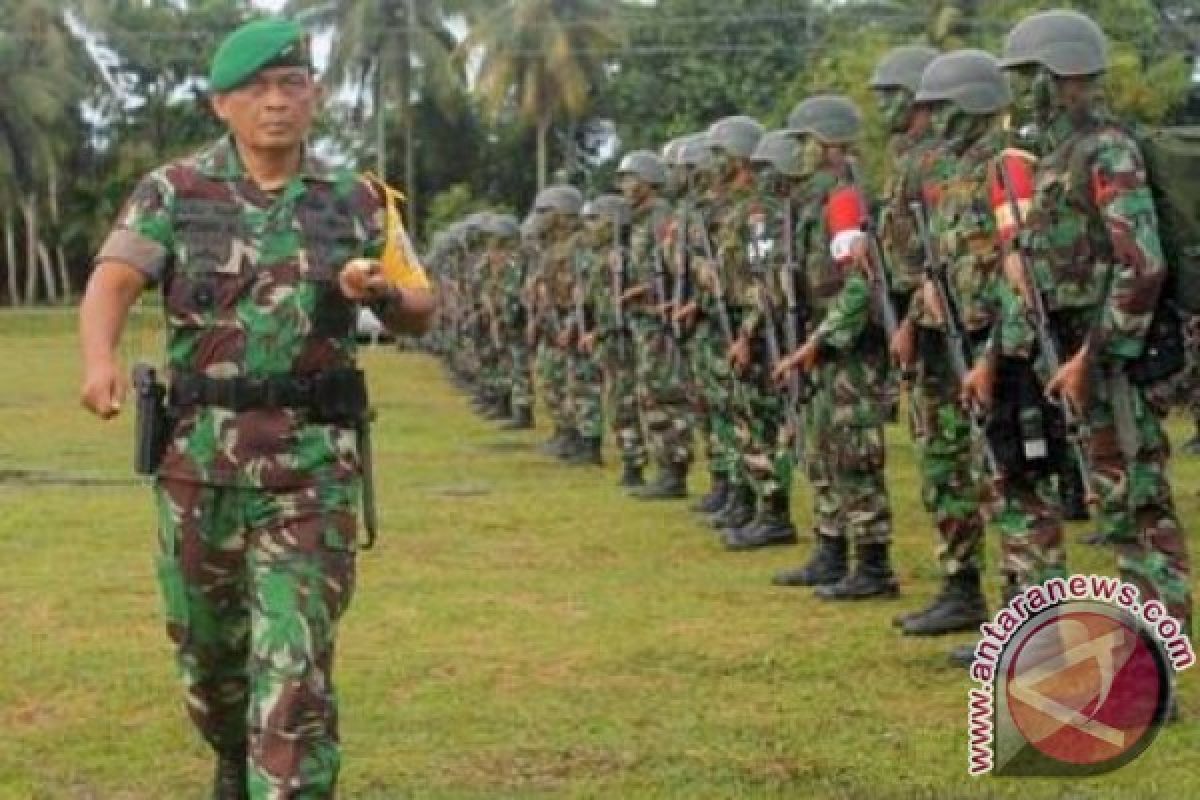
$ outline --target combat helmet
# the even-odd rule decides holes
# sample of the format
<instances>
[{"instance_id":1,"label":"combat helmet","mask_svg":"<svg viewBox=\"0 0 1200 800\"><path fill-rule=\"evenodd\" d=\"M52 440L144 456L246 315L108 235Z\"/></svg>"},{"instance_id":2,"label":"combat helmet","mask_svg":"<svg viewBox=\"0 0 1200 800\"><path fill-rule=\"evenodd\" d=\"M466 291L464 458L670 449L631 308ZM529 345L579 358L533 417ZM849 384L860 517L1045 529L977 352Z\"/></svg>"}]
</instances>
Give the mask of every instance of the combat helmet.
<instances>
[{"instance_id":1,"label":"combat helmet","mask_svg":"<svg viewBox=\"0 0 1200 800\"><path fill-rule=\"evenodd\" d=\"M629 204L623 196L611 193L605 193L590 200L584 205L581 215L585 218L603 218L611 221L615 215L620 225L627 225L631 221L632 215Z\"/></svg>"},{"instance_id":2,"label":"combat helmet","mask_svg":"<svg viewBox=\"0 0 1200 800\"><path fill-rule=\"evenodd\" d=\"M914 94L918 91L923 71L939 54L938 50L924 46L905 46L895 48L886 53L876 66L869 83L871 89L903 88Z\"/></svg>"},{"instance_id":3,"label":"combat helmet","mask_svg":"<svg viewBox=\"0 0 1200 800\"><path fill-rule=\"evenodd\" d=\"M751 157L751 161L756 164L769 166L781 175L792 176L799 176L798 163L798 147L796 139L786 130L772 130L763 135Z\"/></svg>"},{"instance_id":4,"label":"combat helmet","mask_svg":"<svg viewBox=\"0 0 1200 800\"><path fill-rule=\"evenodd\" d=\"M859 138L863 125L861 113L855 104L844 95L823 94L809 97L795 106L787 118L788 130L791 135L811 135L827 144L843 144L855 141Z\"/></svg>"},{"instance_id":5,"label":"combat helmet","mask_svg":"<svg viewBox=\"0 0 1200 800\"><path fill-rule=\"evenodd\" d=\"M1074 11L1054 10L1034 14L1022 20L1008 34L1000 63L1003 68L1013 68L1028 65L1040 65L1059 77L1095 75L1104 72L1108 66L1108 50L1106 37L1098 25L1088 16Z\"/></svg>"},{"instance_id":6,"label":"combat helmet","mask_svg":"<svg viewBox=\"0 0 1200 800\"><path fill-rule=\"evenodd\" d=\"M618 176L625 175L632 175L648 184L655 186L660 186L665 183L667 178L666 167L662 159L654 152L647 150L635 150L626 154L619 163L617 171Z\"/></svg>"},{"instance_id":7,"label":"combat helmet","mask_svg":"<svg viewBox=\"0 0 1200 800\"><path fill-rule=\"evenodd\" d=\"M975 115L990 114L1006 108L1012 99L1007 79L1000 67L999 61L989 53L975 49L963 49L940 55L932 61L923 73L915 98L916 102L925 103L945 101L953 103L960 111Z\"/></svg>"},{"instance_id":8,"label":"combat helmet","mask_svg":"<svg viewBox=\"0 0 1200 800\"><path fill-rule=\"evenodd\" d=\"M713 123L707 132L707 147L713 150L720 150L739 158L750 158L764 132L763 126L751 117L740 115L723 118Z\"/></svg>"},{"instance_id":9,"label":"combat helmet","mask_svg":"<svg viewBox=\"0 0 1200 800\"><path fill-rule=\"evenodd\" d=\"M520 227L515 217L509 214L491 213L480 222L479 227L483 234L505 240L515 239L520 236Z\"/></svg>"},{"instance_id":10,"label":"combat helmet","mask_svg":"<svg viewBox=\"0 0 1200 800\"><path fill-rule=\"evenodd\" d=\"M582 208L584 200L582 193L575 187L563 184L543 188L535 198L534 207L537 212L558 212L570 216L577 216Z\"/></svg>"}]
</instances>

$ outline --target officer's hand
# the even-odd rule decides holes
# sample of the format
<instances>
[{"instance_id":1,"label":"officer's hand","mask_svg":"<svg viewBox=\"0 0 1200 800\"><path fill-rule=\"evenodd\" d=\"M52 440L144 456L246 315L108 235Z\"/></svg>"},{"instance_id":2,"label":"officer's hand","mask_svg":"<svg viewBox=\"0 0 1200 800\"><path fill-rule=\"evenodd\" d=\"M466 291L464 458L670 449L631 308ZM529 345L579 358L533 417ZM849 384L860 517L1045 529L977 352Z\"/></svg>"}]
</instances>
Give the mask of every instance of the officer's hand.
<instances>
[{"instance_id":1,"label":"officer's hand","mask_svg":"<svg viewBox=\"0 0 1200 800\"><path fill-rule=\"evenodd\" d=\"M1088 352L1086 345L1073 357L1061 365L1057 372L1046 385L1045 392L1047 397L1061 397L1076 413L1081 414L1087 408L1089 396Z\"/></svg>"},{"instance_id":2,"label":"officer's hand","mask_svg":"<svg viewBox=\"0 0 1200 800\"><path fill-rule=\"evenodd\" d=\"M990 360L985 357L967 373L962 382L960 389L960 402L966 408L980 408L987 409L991 407L994 395L995 375L995 369Z\"/></svg>"},{"instance_id":3,"label":"officer's hand","mask_svg":"<svg viewBox=\"0 0 1200 800\"><path fill-rule=\"evenodd\" d=\"M343 295L348 299L355 302L367 301L389 289L389 283L383 275L381 262L374 259L355 258L348 262L338 275L338 284Z\"/></svg>"},{"instance_id":4,"label":"officer's hand","mask_svg":"<svg viewBox=\"0 0 1200 800\"><path fill-rule=\"evenodd\" d=\"M805 372L811 372L817 365L819 353L819 342L816 338L811 338L796 352L798 366Z\"/></svg>"},{"instance_id":5,"label":"officer's hand","mask_svg":"<svg viewBox=\"0 0 1200 800\"><path fill-rule=\"evenodd\" d=\"M627 289L622 293L621 298L622 305L631 301L640 299L649 291L649 287L645 285L639 285Z\"/></svg>"},{"instance_id":6,"label":"officer's hand","mask_svg":"<svg viewBox=\"0 0 1200 800\"><path fill-rule=\"evenodd\" d=\"M114 361L88 364L81 389L81 402L84 407L102 419L106 420L117 416L128 392L128 380L120 364Z\"/></svg>"},{"instance_id":7,"label":"officer's hand","mask_svg":"<svg viewBox=\"0 0 1200 800\"><path fill-rule=\"evenodd\" d=\"M926 310L938 325L944 324L946 318L945 311L942 307L939 293L935 285L932 280L925 280L921 288L922 294L922 301Z\"/></svg>"},{"instance_id":8,"label":"officer's hand","mask_svg":"<svg viewBox=\"0 0 1200 800\"><path fill-rule=\"evenodd\" d=\"M730 363L739 374L743 373L749 365L750 359L750 349L748 339L744 336L740 336L732 342L728 350L727 357Z\"/></svg>"},{"instance_id":9,"label":"officer's hand","mask_svg":"<svg viewBox=\"0 0 1200 800\"><path fill-rule=\"evenodd\" d=\"M891 352L897 364L907 371L914 364L916 357L916 344L915 327L910 319L905 319L897 328L890 343Z\"/></svg>"},{"instance_id":10,"label":"officer's hand","mask_svg":"<svg viewBox=\"0 0 1200 800\"><path fill-rule=\"evenodd\" d=\"M673 317L673 322L686 323L690 323L698 312L698 305L693 300L675 311Z\"/></svg>"},{"instance_id":11,"label":"officer's hand","mask_svg":"<svg viewBox=\"0 0 1200 800\"><path fill-rule=\"evenodd\" d=\"M791 372L798 367L800 350L797 350L780 360L772 372L772 381L778 387L782 387L787 384Z\"/></svg>"},{"instance_id":12,"label":"officer's hand","mask_svg":"<svg viewBox=\"0 0 1200 800\"><path fill-rule=\"evenodd\" d=\"M580 349L587 354L593 353L597 337L596 332L594 331L584 335L580 341Z\"/></svg>"},{"instance_id":13,"label":"officer's hand","mask_svg":"<svg viewBox=\"0 0 1200 800\"><path fill-rule=\"evenodd\" d=\"M559 333L556 338L556 344L559 349L567 349L569 346L572 338L570 330L566 330Z\"/></svg>"}]
</instances>

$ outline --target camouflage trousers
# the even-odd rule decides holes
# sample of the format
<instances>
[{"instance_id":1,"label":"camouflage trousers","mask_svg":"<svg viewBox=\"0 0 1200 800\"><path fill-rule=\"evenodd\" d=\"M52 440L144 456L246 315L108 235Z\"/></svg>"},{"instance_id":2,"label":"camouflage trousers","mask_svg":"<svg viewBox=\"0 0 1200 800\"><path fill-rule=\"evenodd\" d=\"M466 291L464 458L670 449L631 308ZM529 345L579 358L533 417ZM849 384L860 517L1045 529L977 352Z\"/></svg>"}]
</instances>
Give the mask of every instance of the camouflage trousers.
<instances>
[{"instance_id":1,"label":"camouflage trousers","mask_svg":"<svg viewBox=\"0 0 1200 800\"><path fill-rule=\"evenodd\" d=\"M1138 586L1144 600L1159 599L1174 617L1188 624L1191 617L1190 559L1187 542L1174 507L1170 483L1166 473L1169 445L1160 421L1166 408L1152 406L1142 390L1129 384L1124 392L1094 370L1086 419L1090 434L1090 487L1099 499L1099 530L1116 550L1118 571L1123 579ZM1115 408L1128 407L1119 425Z\"/></svg>"},{"instance_id":2,"label":"camouflage trousers","mask_svg":"<svg viewBox=\"0 0 1200 800\"><path fill-rule=\"evenodd\" d=\"M718 326L708 318L701 318L689 340L689 349L696 395L702 402L698 404L705 421L698 426L706 433L706 451L710 471L735 483L742 479L741 461L734 429L734 376L728 360L728 347Z\"/></svg>"},{"instance_id":3,"label":"camouflage trousers","mask_svg":"<svg viewBox=\"0 0 1200 800\"><path fill-rule=\"evenodd\" d=\"M692 458L692 429L686 377L683 373L682 354L671 355L673 346L669 328L659 320L641 313L632 319L637 383L638 406L650 454L658 465L690 465Z\"/></svg>"},{"instance_id":4,"label":"camouflage trousers","mask_svg":"<svg viewBox=\"0 0 1200 800\"><path fill-rule=\"evenodd\" d=\"M854 352L836 362L819 365L813 375L814 391L804 411L808 444L806 455L806 474L813 493L813 516L817 535L852 539L857 547L873 544L887 544L891 541L892 521L889 495L884 474L886 451L882 428L878 415L878 387L872 367Z\"/></svg>"},{"instance_id":5,"label":"camouflage trousers","mask_svg":"<svg viewBox=\"0 0 1200 800\"><path fill-rule=\"evenodd\" d=\"M936 534L935 553L943 575L949 577L969 568L979 572L983 571L984 511L984 479L979 469L969 420L958 401L958 381L945 369L938 369L922 363L910 398L916 408L916 423L919 427L918 443L922 498L925 509L932 515Z\"/></svg>"},{"instance_id":6,"label":"camouflage trousers","mask_svg":"<svg viewBox=\"0 0 1200 800\"><path fill-rule=\"evenodd\" d=\"M540 393L544 404L555 429L569 430L574 428L573 410L570 405L568 394L568 360L567 351L548 341L543 341L539 347L536 366Z\"/></svg>"},{"instance_id":7,"label":"camouflage trousers","mask_svg":"<svg viewBox=\"0 0 1200 800\"><path fill-rule=\"evenodd\" d=\"M511 388L510 383L511 367L507 348L499 345L489 338L479 349L480 361L479 381L482 387L490 393L496 396L508 395Z\"/></svg>"},{"instance_id":8,"label":"camouflage trousers","mask_svg":"<svg viewBox=\"0 0 1200 800\"><path fill-rule=\"evenodd\" d=\"M305 489L271 491L222 487L160 479L156 487L161 552L156 566L165 606L168 634L177 647L177 661L184 682L187 709L196 727L216 751L247 750L251 798L332 798L340 764L337 706L332 679L336 624L350 602L355 580L355 482Z\"/></svg>"},{"instance_id":9,"label":"camouflage trousers","mask_svg":"<svg viewBox=\"0 0 1200 800\"><path fill-rule=\"evenodd\" d=\"M602 438L604 429L603 408L604 387L600 359L595 355L573 351L568 360L569 375L568 386L568 401L577 433L584 438Z\"/></svg>"},{"instance_id":10,"label":"camouflage trousers","mask_svg":"<svg viewBox=\"0 0 1200 800\"><path fill-rule=\"evenodd\" d=\"M603 344L602 360L607 388L606 404L610 411L611 427L623 465L642 469L647 463L647 450L639 413L637 394L637 376L633 341L628 335L624 335L623 344L619 346L616 340L610 337Z\"/></svg>"},{"instance_id":11,"label":"camouflage trousers","mask_svg":"<svg viewBox=\"0 0 1200 800\"><path fill-rule=\"evenodd\" d=\"M746 370L746 374L734 376L733 418L734 441L738 455L739 482L749 485L760 500L770 497L790 494L794 464L791 433L784 424L784 397L767 385L769 369L760 351Z\"/></svg>"},{"instance_id":12,"label":"camouflage trousers","mask_svg":"<svg viewBox=\"0 0 1200 800\"><path fill-rule=\"evenodd\" d=\"M534 392L530 348L523 338L518 335L508 341L508 358L507 363L509 371L508 384L510 388L511 404L515 414L517 409L532 408L534 401Z\"/></svg>"}]
</instances>

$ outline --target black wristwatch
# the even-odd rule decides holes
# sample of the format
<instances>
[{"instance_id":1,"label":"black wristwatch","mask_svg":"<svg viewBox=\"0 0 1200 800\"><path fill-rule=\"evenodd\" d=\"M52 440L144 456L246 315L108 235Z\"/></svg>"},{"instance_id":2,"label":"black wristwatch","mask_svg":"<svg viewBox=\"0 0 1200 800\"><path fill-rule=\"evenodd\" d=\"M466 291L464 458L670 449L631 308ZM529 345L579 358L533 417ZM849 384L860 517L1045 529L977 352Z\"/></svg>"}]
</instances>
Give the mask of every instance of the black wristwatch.
<instances>
[{"instance_id":1,"label":"black wristwatch","mask_svg":"<svg viewBox=\"0 0 1200 800\"><path fill-rule=\"evenodd\" d=\"M399 287L392 285L381 293L377 293L367 304L377 317L382 318L393 312L398 312L403 308L404 298L404 293Z\"/></svg>"}]
</instances>

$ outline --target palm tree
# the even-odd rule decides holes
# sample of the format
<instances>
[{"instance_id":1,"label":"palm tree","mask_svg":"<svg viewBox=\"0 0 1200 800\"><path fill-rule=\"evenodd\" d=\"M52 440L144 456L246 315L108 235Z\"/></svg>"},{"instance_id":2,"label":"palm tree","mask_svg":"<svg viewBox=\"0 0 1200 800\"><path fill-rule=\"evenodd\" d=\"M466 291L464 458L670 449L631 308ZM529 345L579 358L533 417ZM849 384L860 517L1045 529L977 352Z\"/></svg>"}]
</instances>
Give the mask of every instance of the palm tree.
<instances>
[{"instance_id":1,"label":"palm tree","mask_svg":"<svg viewBox=\"0 0 1200 800\"><path fill-rule=\"evenodd\" d=\"M474 90L493 117L513 108L521 120L536 127L538 188L545 186L547 171L547 136L556 117L577 120L586 112L594 88L603 78L608 59L623 43L623 35L610 0L507 0L480 17L457 51L463 63L477 58Z\"/></svg>"},{"instance_id":2,"label":"palm tree","mask_svg":"<svg viewBox=\"0 0 1200 800\"><path fill-rule=\"evenodd\" d=\"M6 28L0 39L0 125L0 179L4 180L0 195L13 200L5 205L6 251L8 258L10 302L19 302L15 289L15 236L9 235L9 212L15 204L24 221L24 303L31 304L38 299L40 278L43 295L51 302L70 297L65 251L58 240L51 249L43 240L40 209L43 201L48 199L51 218L57 225L59 178L63 173L62 158L70 148L67 143L77 132L76 109L94 67L68 23L66 13L85 4L61 0L4 0L0 5Z\"/></svg>"},{"instance_id":3,"label":"palm tree","mask_svg":"<svg viewBox=\"0 0 1200 800\"><path fill-rule=\"evenodd\" d=\"M413 125L415 95L430 95L440 106L448 108L456 102L462 84L461 73L450 57L457 41L447 26L445 14L441 0L342 0L333 4L325 0L292 0L287 6L289 12L318 28L333 29L334 39L326 79L331 87L350 91L358 107L369 96L375 125L376 173L386 179L389 170L386 149L386 123L388 106L399 106L405 127L405 181L410 225L416 221L416 185Z\"/></svg>"}]
</instances>

